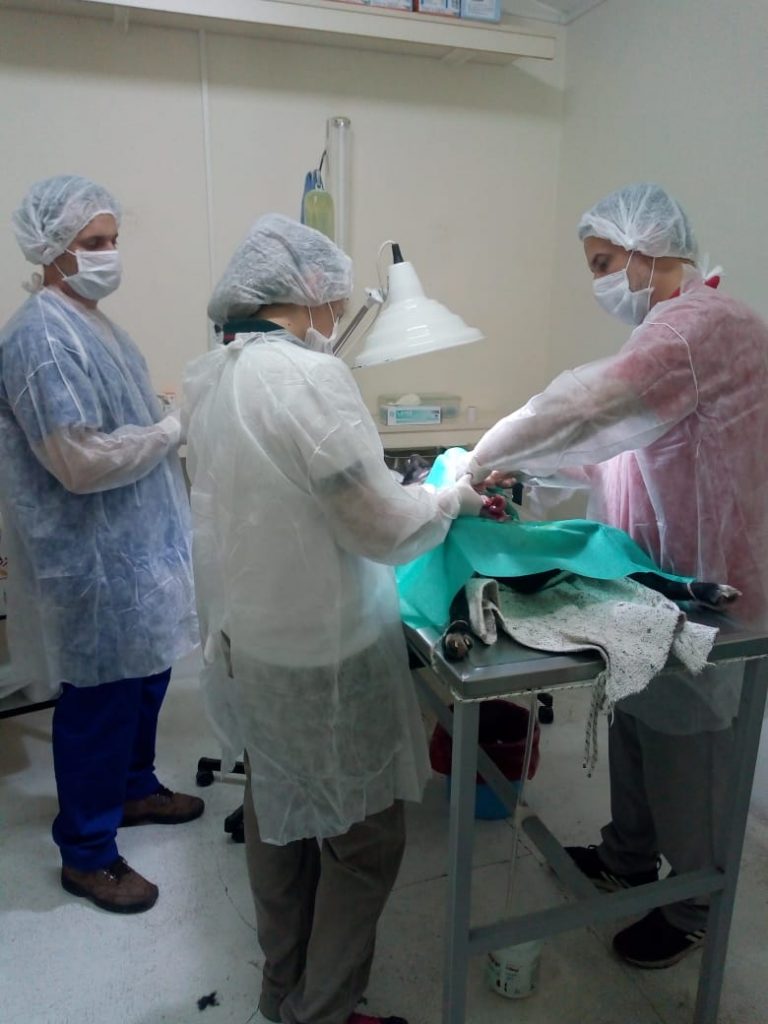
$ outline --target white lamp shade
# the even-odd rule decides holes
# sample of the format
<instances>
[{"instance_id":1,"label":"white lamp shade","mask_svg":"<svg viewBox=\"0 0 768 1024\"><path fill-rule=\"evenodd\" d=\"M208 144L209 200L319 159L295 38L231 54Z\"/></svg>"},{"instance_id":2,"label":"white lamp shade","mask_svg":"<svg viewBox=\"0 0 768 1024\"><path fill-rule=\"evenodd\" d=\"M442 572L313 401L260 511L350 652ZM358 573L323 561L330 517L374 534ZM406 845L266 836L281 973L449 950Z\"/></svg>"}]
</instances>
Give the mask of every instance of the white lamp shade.
<instances>
[{"instance_id":1,"label":"white lamp shade","mask_svg":"<svg viewBox=\"0 0 768 1024\"><path fill-rule=\"evenodd\" d=\"M465 324L463 320L441 304L426 297L412 264L401 262L389 266L389 288L387 300L366 339L363 347L355 357L353 367L368 367L482 340L484 336L480 331Z\"/></svg>"}]
</instances>

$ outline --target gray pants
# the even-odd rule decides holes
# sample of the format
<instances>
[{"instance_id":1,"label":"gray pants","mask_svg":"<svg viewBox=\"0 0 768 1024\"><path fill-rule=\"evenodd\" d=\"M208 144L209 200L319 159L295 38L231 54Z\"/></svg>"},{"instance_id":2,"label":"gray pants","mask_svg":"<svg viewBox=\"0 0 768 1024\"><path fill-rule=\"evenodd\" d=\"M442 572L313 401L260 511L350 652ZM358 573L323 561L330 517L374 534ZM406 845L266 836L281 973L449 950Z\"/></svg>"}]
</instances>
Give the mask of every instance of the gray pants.
<instances>
[{"instance_id":1,"label":"gray pants","mask_svg":"<svg viewBox=\"0 0 768 1024\"><path fill-rule=\"evenodd\" d=\"M288 1024L345 1024L366 989L373 959L377 923L396 878L405 848L405 826L403 802L397 801L391 807L354 825L346 834L321 842L309 838L281 846L261 842L248 781L244 799L244 819L248 870L255 904L258 936L265 960L259 1009L266 1018Z\"/></svg>"},{"instance_id":2,"label":"gray pants","mask_svg":"<svg viewBox=\"0 0 768 1024\"><path fill-rule=\"evenodd\" d=\"M727 785L734 747L734 728L688 735L668 735L652 729L636 718L617 709L609 733L609 749L612 822L603 829L599 855L606 866L616 874L625 874L653 870L660 854L666 858L675 873L707 869L722 861L723 835L722 823L728 794ZM662 908L668 922L681 929L691 931L706 927L708 902L691 900Z\"/></svg>"}]
</instances>

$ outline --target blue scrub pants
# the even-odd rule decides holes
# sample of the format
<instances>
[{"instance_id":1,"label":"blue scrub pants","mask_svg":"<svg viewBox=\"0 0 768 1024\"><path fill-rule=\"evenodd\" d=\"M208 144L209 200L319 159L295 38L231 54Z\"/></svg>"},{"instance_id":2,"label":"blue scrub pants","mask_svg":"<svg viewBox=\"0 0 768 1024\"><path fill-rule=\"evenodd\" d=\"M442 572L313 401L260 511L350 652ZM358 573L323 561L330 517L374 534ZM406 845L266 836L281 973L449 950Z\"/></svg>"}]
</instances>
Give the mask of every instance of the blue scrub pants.
<instances>
[{"instance_id":1,"label":"blue scrub pants","mask_svg":"<svg viewBox=\"0 0 768 1024\"><path fill-rule=\"evenodd\" d=\"M160 790L161 786L154 772L155 747L158 715L169 683L171 668L147 678L126 679L84 688L65 683L53 714L53 756L60 811L53 824L52 835L61 852L63 865L84 871L93 871L108 866L119 856L116 843L116 833L122 819L124 801L144 798Z\"/></svg>"}]
</instances>

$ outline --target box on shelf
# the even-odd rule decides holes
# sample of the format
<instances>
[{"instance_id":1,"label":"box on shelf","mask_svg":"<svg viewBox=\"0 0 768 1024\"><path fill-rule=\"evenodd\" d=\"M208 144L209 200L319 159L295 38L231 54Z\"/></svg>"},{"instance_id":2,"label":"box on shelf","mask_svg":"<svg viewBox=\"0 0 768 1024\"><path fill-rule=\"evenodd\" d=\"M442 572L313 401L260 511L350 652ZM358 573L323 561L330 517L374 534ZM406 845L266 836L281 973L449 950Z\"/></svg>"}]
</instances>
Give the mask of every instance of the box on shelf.
<instances>
[{"instance_id":1,"label":"box on shelf","mask_svg":"<svg viewBox=\"0 0 768 1024\"><path fill-rule=\"evenodd\" d=\"M414 424L439 423L458 416L461 410L461 396L438 393L405 395L380 395L378 399L379 419L382 424L390 426L406 423ZM403 410L399 414L396 410ZM435 418L435 411L439 414Z\"/></svg>"},{"instance_id":2,"label":"box on shelf","mask_svg":"<svg viewBox=\"0 0 768 1024\"><path fill-rule=\"evenodd\" d=\"M442 419L441 406L429 406L425 405L411 406L392 405L386 407L386 426L441 424Z\"/></svg>"},{"instance_id":3,"label":"box on shelf","mask_svg":"<svg viewBox=\"0 0 768 1024\"><path fill-rule=\"evenodd\" d=\"M378 7L402 11L412 12L412 0L363 0L364 6Z\"/></svg>"},{"instance_id":4,"label":"box on shelf","mask_svg":"<svg viewBox=\"0 0 768 1024\"><path fill-rule=\"evenodd\" d=\"M337 2L359 6L378 7L410 12L413 10L413 0L335 0Z\"/></svg>"},{"instance_id":5,"label":"box on shelf","mask_svg":"<svg viewBox=\"0 0 768 1024\"><path fill-rule=\"evenodd\" d=\"M461 9L461 0L413 0L413 10L419 13L439 15L447 17L459 17Z\"/></svg>"},{"instance_id":6,"label":"box on shelf","mask_svg":"<svg viewBox=\"0 0 768 1024\"><path fill-rule=\"evenodd\" d=\"M491 22L499 22L501 19L501 0L460 0L461 8L461 18Z\"/></svg>"}]
</instances>

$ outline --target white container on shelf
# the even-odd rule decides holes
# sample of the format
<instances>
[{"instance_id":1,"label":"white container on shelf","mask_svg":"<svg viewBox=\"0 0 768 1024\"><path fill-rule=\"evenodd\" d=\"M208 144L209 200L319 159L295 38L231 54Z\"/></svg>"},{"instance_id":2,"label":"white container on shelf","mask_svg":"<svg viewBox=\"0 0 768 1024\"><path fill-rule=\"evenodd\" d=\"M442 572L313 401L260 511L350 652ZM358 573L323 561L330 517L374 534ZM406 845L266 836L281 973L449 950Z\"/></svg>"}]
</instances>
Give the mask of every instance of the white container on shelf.
<instances>
[{"instance_id":1,"label":"white container on shelf","mask_svg":"<svg viewBox=\"0 0 768 1024\"><path fill-rule=\"evenodd\" d=\"M365 6L386 8L403 11L412 11L412 5L411 0L362 0Z\"/></svg>"},{"instance_id":2,"label":"white container on shelf","mask_svg":"<svg viewBox=\"0 0 768 1024\"><path fill-rule=\"evenodd\" d=\"M378 399L379 421L385 425L391 425L408 422L415 423L422 422L439 423L456 418L460 415L462 403L461 396L438 393L421 393L417 394L399 395L392 394L380 395ZM438 416L431 412L422 417L416 413L410 418L405 414L396 414L393 410L400 408L418 409L427 407L440 412Z\"/></svg>"},{"instance_id":3,"label":"white container on shelf","mask_svg":"<svg viewBox=\"0 0 768 1024\"><path fill-rule=\"evenodd\" d=\"M440 424L441 420L441 410L439 406L422 405L414 406L388 405L386 409L386 426Z\"/></svg>"},{"instance_id":4,"label":"white container on shelf","mask_svg":"<svg viewBox=\"0 0 768 1024\"><path fill-rule=\"evenodd\" d=\"M460 17L461 9L461 0L414 0L414 10L423 14L430 14L447 17Z\"/></svg>"}]
</instances>

